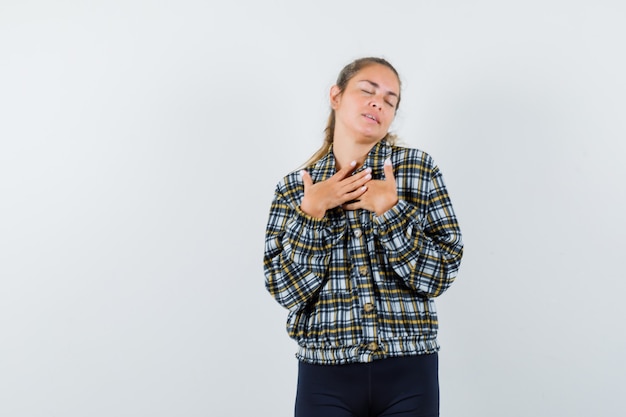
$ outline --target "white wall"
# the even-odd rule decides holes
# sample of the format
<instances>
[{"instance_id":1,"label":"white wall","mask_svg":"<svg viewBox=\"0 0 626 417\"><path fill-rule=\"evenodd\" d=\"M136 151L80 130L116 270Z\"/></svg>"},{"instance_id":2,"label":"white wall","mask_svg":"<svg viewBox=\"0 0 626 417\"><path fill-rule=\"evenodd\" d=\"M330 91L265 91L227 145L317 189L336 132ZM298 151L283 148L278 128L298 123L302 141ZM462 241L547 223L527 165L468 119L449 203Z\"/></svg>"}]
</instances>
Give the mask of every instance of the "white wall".
<instances>
[{"instance_id":1,"label":"white wall","mask_svg":"<svg viewBox=\"0 0 626 417\"><path fill-rule=\"evenodd\" d=\"M626 107L626 61L624 50L626 6L620 1L313 1L93 1L1 1L0 6L0 415L13 417L86 416L291 416L296 376L295 345L284 332L286 313L264 290L261 263L265 222L275 183L304 160L319 146L327 110L327 91L343 64L363 55L382 55L396 65L404 80L402 106L394 127L407 143L430 152L443 170L464 232L466 255L457 283L439 299L442 417L609 416L625 414L621 395L626 382L622 253L624 246Z\"/></svg>"}]
</instances>

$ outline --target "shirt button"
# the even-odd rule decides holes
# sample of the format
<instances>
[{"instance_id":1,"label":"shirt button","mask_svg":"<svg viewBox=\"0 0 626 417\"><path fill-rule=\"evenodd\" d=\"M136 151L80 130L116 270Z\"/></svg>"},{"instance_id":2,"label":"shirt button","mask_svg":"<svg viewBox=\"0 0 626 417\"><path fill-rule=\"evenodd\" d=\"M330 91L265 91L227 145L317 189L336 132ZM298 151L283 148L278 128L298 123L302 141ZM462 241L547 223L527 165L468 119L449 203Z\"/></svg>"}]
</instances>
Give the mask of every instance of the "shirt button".
<instances>
[{"instance_id":1,"label":"shirt button","mask_svg":"<svg viewBox=\"0 0 626 417\"><path fill-rule=\"evenodd\" d=\"M372 342L367 345L367 349L372 351L376 351L378 348L378 344L376 342Z\"/></svg>"},{"instance_id":2,"label":"shirt button","mask_svg":"<svg viewBox=\"0 0 626 417\"><path fill-rule=\"evenodd\" d=\"M374 305L370 303L366 303L363 307L365 312L368 313L369 313L373 312L375 308Z\"/></svg>"},{"instance_id":3,"label":"shirt button","mask_svg":"<svg viewBox=\"0 0 626 417\"><path fill-rule=\"evenodd\" d=\"M360 266L358 270L359 274L363 276L367 276L368 272L368 267L366 266Z\"/></svg>"},{"instance_id":4,"label":"shirt button","mask_svg":"<svg viewBox=\"0 0 626 417\"><path fill-rule=\"evenodd\" d=\"M354 235L356 238L360 238L362 235L362 230L358 228L354 230Z\"/></svg>"}]
</instances>

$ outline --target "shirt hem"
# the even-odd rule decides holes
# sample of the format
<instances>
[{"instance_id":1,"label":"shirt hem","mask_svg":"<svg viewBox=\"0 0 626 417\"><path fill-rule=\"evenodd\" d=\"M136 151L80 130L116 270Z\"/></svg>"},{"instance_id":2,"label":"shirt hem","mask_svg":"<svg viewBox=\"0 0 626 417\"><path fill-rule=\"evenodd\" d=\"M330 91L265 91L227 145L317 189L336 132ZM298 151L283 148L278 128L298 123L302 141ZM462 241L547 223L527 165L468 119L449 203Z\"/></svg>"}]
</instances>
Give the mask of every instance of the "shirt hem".
<instances>
[{"instance_id":1,"label":"shirt hem","mask_svg":"<svg viewBox=\"0 0 626 417\"><path fill-rule=\"evenodd\" d=\"M400 338L379 343L377 350L371 350L367 344L347 347L322 347L300 346L295 356L299 361L311 364L324 365L338 365L354 363L366 363L381 359L395 357L410 356L435 353L439 351L440 347L436 340L417 340L409 338Z\"/></svg>"}]
</instances>

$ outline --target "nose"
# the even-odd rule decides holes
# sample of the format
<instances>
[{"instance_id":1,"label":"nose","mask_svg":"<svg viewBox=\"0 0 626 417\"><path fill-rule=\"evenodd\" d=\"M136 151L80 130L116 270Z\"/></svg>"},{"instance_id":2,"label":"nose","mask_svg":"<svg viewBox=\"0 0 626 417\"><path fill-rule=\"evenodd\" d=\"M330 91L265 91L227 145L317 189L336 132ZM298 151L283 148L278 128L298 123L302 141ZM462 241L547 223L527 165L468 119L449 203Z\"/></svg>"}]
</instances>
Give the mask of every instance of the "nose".
<instances>
[{"instance_id":1,"label":"nose","mask_svg":"<svg viewBox=\"0 0 626 417\"><path fill-rule=\"evenodd\" d=\"M370 106L375 108L379 110L381 109L381 105L376 99L372 99L371 103L370 101Z\"/></svg>"}]
</instances>

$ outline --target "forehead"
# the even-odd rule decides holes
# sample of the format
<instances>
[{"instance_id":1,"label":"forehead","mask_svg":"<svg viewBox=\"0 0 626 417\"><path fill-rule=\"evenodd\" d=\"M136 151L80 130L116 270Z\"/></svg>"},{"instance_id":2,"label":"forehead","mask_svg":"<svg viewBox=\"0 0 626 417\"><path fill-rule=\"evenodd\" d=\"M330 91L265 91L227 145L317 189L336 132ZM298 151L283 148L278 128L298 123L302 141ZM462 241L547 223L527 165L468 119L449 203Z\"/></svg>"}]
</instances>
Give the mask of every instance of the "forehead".
<instances>
[{"instance_id":1,"label":"forehead","mask_svg":"<svg viewBox=\"0 0 626 417\"><path fill-rule=\"evenodd\" d=\"M356 83L364 81L373 82L378 85L383 89L396 94L399 95L400 85L399 80L395 73L389 67L379 64L373 64L359 70L350 81Z\"/></svg>"}]
</instances>

